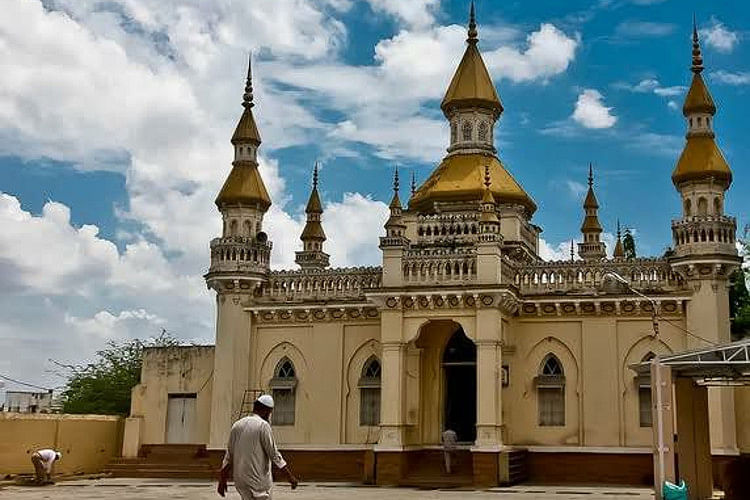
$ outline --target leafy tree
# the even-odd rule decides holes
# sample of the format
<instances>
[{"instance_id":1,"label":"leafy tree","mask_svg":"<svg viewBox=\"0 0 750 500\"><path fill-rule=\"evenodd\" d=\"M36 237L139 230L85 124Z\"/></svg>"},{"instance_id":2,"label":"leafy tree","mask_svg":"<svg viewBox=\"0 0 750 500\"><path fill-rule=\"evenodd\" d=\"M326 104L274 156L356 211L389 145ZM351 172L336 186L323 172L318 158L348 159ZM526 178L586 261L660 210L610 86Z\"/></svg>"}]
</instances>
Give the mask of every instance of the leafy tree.
<instances>
[{"instance_id":1,"label":"leafy tree","mask_svg":"<svg viewBox=\"0 0 750 500\"><path fill-rule=\"evenodd\" d=\"M625 229L625 234L622 241L624 250L625 258L629 260L636 258L636 247L635 240L630 230L631 229Z\"/></svg>"},{"instance_id":2,"label":"leafy tree","mask_svg":"<svg viewBox=\"0 0 750 500\"><path fill-rule=\"evenodd\" d=\"M160 334L147 340L135 339L122 342L109 341L105 349L96 352L96 361L85 365L67 365L55 362L60 367L66 370L68 379L62 394L62 405L64 413L83 414L89 413L94 414L129 415L132 388L140 382L143 349L147 347L167 347L180 345L179 341L163 330Z\"/></svg>"}]
</instances>

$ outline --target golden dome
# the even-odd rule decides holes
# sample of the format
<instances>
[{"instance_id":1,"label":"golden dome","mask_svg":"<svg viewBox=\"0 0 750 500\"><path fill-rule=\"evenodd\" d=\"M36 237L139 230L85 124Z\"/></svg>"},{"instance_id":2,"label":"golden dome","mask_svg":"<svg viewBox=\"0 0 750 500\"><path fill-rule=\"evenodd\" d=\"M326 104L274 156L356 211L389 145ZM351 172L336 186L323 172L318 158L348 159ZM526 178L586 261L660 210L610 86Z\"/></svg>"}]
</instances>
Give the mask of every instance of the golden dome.
<instances>
[{"instance_id":1,"label":"golden dome","mask_svg":"<svg viewBox=\"0 0 750 500\"><path fill-rule=\"evenodd\" d=\"M504 167L498 158L489 154L459 154L446 157L425 182L419 187L411 198L409 204L410 210L431 210L433 202L440 201L478 201L483 199L485 190L484 181L485 166L489 166L492 182L490 190L497 203L517 203L523 205L532 213L537 209L536 204Z\"/></svg>"},{"instance_id":2,"label":"golden dome","mask_svg":"<svg viewBox=\"0 0 750 500\"><path fill-rule=\"evenodd\" d=\"M246 107L236 128L231 140L232 144L237 144L241 142L253 142L257 144L261 144L261 138L250 107Z\"/></svg>"},{"instance_id":3,"label":"golden dome","mask_svg":"<svg viewBox=\"0 0 750 500\"><path fill-rule=\"evenodd\" d=\"M271 201L259 172L257 166L253 164L235 163L219 194L214 202L220 207L225 204L232 204L236 203L247 204L259 204L264 211L271 205Z\"/></svg>"},{"instance_id":4,"label":"golden dome","mask_svg":"<svg viewBox=\"0 0 750 500\"><path fill-rule=\"evenodd\" d=\"M687 116L692 113L708 113L712 115L716 114L716 107L709 91L700 73L695 73L693 77L691 85L686 97L683 107L683 115Z\"/></svg>"},{"instance_id":5,"label":"golden dome","mask_svg":"<svg viewBox=\"0 0 750 500\"><path fill-rule=\"evenodd\" d=\"M724 181L729 185L732 180L732 174L730 168L712 137L708 135L689 136L682 153L672 174L672 180L676 186L683 181L713 178L718 181Z\"/></svg>"},{"instance_id":6,"label":"golden dome","mask_svg":"<svg viewBox=\"0 0 750 500\"><path fill-rule=\"evenodd\" d=\"M322 214L323 210L321 201L318 192L317 187L314 187L310 195L306 209L306 213L315 213Z\"/></svg>"},{"instance_id":7,"label":"golden dome","mask_svg":"<svg viewBox=\"0 0 750 500\"><path fill-rule=\"evenodd\" d=\"M586 197L583 206L585 208L589 208L598 209L599 207L598 202L595 195L592 187L590 186Z\"/></svg>"},{"instance_id":8,"label":"golden dome","mask_svg":"<svg viewBox=\"0 0 750 500\"><path fill-rule=\"evenodd\" d=\"M499 114L504 110L487 69L476 45L470 43L467 47L464 55L455 73L441 104L441 108L445 112L452 108L460 106L481 106L496 109Z\"/></svg>"},{"instance_id":9,"label":"golden dome","mask_svg":"<svg viewBox=\"0 0 750 500\"><path fill-rule=\"evenodd\" d=\"M324 241L326 240L326 236L322 227L322 224L318 221L307 221L300 238L302 241L309 240L317 240Z\"/></svg>"},{"instance_id":10,"label":"golden dome","mask_svg":"<svg viewBox=\"0 0 750 500\"><path fill-rule=\"evenodd\" d=\"M602 232L603 229L596 215L587 215L584 219L581 229L582 233L593 232Z\"/></svg>"}]
</instances>

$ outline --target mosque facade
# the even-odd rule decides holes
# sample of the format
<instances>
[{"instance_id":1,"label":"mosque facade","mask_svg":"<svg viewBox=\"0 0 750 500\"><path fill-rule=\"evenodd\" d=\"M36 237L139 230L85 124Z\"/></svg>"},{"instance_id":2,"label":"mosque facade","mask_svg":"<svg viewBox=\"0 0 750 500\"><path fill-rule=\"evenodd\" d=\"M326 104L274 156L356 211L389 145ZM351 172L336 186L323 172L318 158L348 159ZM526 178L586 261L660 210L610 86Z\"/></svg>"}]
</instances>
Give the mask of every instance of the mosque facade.
<instances>
[{"instance_id":1,"label":"mosque facade","mask_svg":"<svg viewBox=\"0 0 750 500\"><path fill-rule=\"evenodd\" d=\"M277 439L285 453L310 452L346 467L370 468L369 478L383 484L400 482L427 451L440 446L442 431L454 429L477 482L495 485L507 480L514 451L523 450L530 469L554 471L607 469L611 477L650 470L652 435L650 381L637 378L629 366L657 356L730 340L727 278L740 262L735 246L736 219L723 211L733 174L716 144L713 129L716 106L702 76L703 65L697 35L694 31L692 81L683 106L687 128L686 143L670 178L680 197L679 216L671 223L672 247L662 258L626 258L619 232L612 259L606 256L592 170L582 211L582 241L568 261L544 261L539 254L539 227L532 221L538 205L505 167L495 147L494 134L504 108L479 50L477 28L472 11L465 52L440 105L451 130L446 154L421 186L413 182L406 197L396 170L384 237L371 236L383 253L380 267L331 268L326 250L325 216L315 169L296 270L272 270L272 243L265 233L264 217L272 202L257 166L261 138L253 113L252 78L248 70L242 115L233 136L234 165L215 202L223 222L222 234L210 242L210 267L204 279L217 298L216 344L186 354L147 352L142 383L134 390L133 407L126 429L126 447L133 451L142 443L196 442L223 449L232 423L246 412L259 393L271 393L277 401L272 423ZM750 431L739 420L750 412L750 398L730 388L709 390L711 445L716 457L750 452ZM190 429L180 429L188 413Z\"/></svg>"}]
</instances>

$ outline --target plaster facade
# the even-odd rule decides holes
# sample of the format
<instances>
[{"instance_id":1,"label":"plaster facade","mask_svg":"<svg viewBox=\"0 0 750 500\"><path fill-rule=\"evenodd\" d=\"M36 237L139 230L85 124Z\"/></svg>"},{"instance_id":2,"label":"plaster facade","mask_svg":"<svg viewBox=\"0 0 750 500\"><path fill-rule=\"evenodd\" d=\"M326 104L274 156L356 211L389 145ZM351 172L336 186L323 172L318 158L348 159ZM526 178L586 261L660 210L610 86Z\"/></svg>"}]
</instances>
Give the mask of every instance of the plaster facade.
<instances>
[{"instance_id":1,"label":"plaster facade","mask_svg":"<svg viewBox=\"0 0 750 500\"><path fill-rule=\"evenodd\" d=\"M361 449L373 450L383 477L398 476L405 467L400 455L439 446L442 431L453 427L473 454L474 471L487 469L497 483L497 455L516 446L542 453L615 456L651 453L650 395L628 366L653 356L671 353L708 342L729 341L727 278L740 262L733 245L736 221L723 213L723 198L731 180L710 187L719 199L711 216L685 212L672 226L675 250L660 258L626 257L619 241L614 258L605 257L592 171L584 207L580 257L551 263L539 258L539 228L531 221L537 205L504 168L492 144L493 128L503 109L477 47L477 29L472 15L466 54L440 107L454 126L446 157L422 185L414 185L406 207L401 205L398 172L384 237L380 237L381 267L330 269L323 249L325 216L317 194L318 176L315 172L299 270L271 270L270 245L261 223L270 202L254 159L238 157L216 203L225 221L236 218L256 221L255 234L238 235L230 222L211 244L211 264L205 280L217 297L216 346L178 355L147 352L142 385L134 391L133 418L141 418L140 443L164 442L164 401L168 391L198 392L200 423L196 441L223 449L233 421L249 411L250 403L261 391L279 395L273 428L283 448L327 451ZM717 453L736 454L749 445L746 425L748 396L727 388L710 390L711 445ZM236 151L261 145L252 113L252 84L248 73L243 116L232 140ZM672 180L683 197L693 197L695 182L710 165L684 165L681 158ZM474 134L470 117L491 128ZM709 221L717 230L701 240L700 233ZM212 383L198 389L208 374ZM675 212L684 205L675 199Z\"/></svg>"}]
</instances>

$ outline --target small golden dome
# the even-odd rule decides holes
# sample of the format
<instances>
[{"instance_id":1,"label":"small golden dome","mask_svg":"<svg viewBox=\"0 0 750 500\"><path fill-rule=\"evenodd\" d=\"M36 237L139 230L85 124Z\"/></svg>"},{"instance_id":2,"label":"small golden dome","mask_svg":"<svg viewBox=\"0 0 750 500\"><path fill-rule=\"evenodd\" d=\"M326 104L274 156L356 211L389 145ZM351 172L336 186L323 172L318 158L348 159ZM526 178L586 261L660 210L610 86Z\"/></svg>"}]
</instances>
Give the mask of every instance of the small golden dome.
<instances>
[{"instance_id":1,"label":"small golden dome","mask_svg":"<svg viewBox=\"0 0 750 500\"><path fill-rule=\"evenodd\" d=\"M259 204L264 211L271 205L271 201L265 186L256 165L244 164L236 163L233 167L220 192L215 201L216 205L220 207L225 204Z\"/></svg>"},{"instance_id":2,"label":"small golden dome","mask_svg":"<svg viewBox=\"0 0 750 500\"><path fill-rule=\"evenodd\" d=\"M441 109L446 113L454 107L475 106L488 107L500 113L504 110L491 78L475 43L469 43L441 104Z\"/></svg>"},{"instance_id":3,"label":"small golden dome","mask_svg":"<svg viewBox=\"0 0 750 500\"><path fill-rule=\"evenodd\" d=\"M430 211L434 201L478 201L483 199L485 190L484 179L485 166L489 166L492 182L490 190L497 203L517 203L525 206L530 213L536 211L536 204L504 167L498 158L490 154L473 153L475 154L459 154L446 157L425 182L416 191L410 200L409 205L410 210Z\"/></svg>"},{"instance_id":4,"label":"small golden dome","mask_svg":"<svg viewBox=\"0 0 750 500\"><path fill-rule=\"evenodd\" d=\"M326 240L326 236L322 227L322 224L318 221L308 221L305 226L302 233L300 238L302 241L309 240L317 240L324 241Z\"/></svg>"},{"instance_id":5,"label":"small golden dome","mask_svg":"<svg viewBox=\"0 0 750 500\"><path fill-rule=\"evenodd\" d=\"M672 179L675 186L684 181L706 179L712 177L716 180L726 182L728 187L732 180L732 173L730 168L715 142L713 137L706 135L689 136L682 153L672 174Z\"/></svg>"},{"instance_id":6,"label":"small golden dome","mask_svg":"<svg viewBox=\"0 0 750 500\"><path fill-rule=\"evenodd\" d=\"M257 144L261 144L261 138L250 107L246 107L236 128L231 140L232 144L237 144L243 142L253 142Z\"/></svg>"},{"instance_id":7,"label":"small golden dome","mask_svg":"<svg viewBox=\"0 0 750 500\"><path fill-rule=\"evenodd\" d=\"M716 107L711 95L700 73L695 73L693 77L691 85L686 97L683 107L683 115L686 116L693 113L707 113L713 115L716 113Z\"/></svg>"},{"instance_id":8,"label":"small golden dome","mask_svg":"<svg viewBox=\"0 0 750 500\"><path fill-rule=\"evenodd\" d=\"M318 192L317 187L314 187L311 192L306 209L306 213L315 213L322 214L323 210L321 201Z\"/></svg>"},{"instance_id":9,"label":"small golden dome","mask_svg":"<svg viewBox=\"0 0 750 500\"><path fill-rule=\"evenodd\" d=\"M599 222L598 217L594 215L590 216L586 215L584 219L581 229L582 233L591 232L602 232L603 229Z\"/></svg>"}]
</instances>

